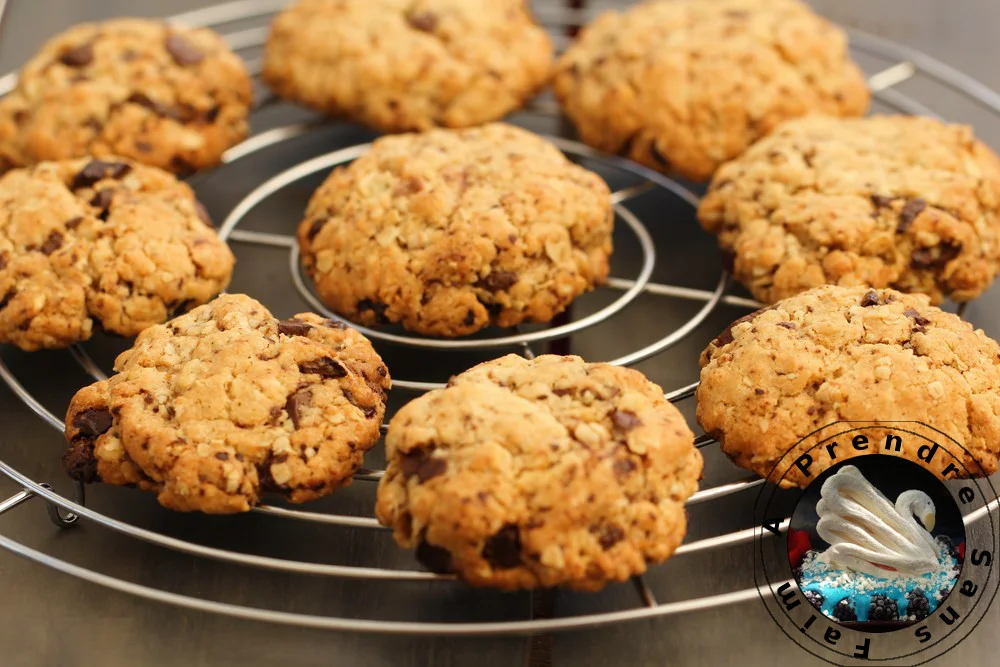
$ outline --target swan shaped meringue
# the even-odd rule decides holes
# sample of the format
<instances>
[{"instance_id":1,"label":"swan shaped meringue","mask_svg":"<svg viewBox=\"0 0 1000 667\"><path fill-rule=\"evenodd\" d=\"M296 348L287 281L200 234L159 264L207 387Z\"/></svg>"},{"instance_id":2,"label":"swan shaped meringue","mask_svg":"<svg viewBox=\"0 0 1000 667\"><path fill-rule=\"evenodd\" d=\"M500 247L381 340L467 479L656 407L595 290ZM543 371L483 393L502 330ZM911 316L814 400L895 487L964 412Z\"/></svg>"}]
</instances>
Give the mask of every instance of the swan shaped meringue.
<instances>
[{"instance_id":1,"label":"swan shaped meringue","mask_svg":"<svg viewBox=\"0 0 1000 667\"><path fill-rule=\"evenodd\" d=\"M930 533L935 523L935 506L927 494L918 490L908 490L899 495L894 505L853 466L845 466L824 482L816 508L819 519L816 529L820 537L831 545L817 557L832 568L854 570L878 577L897 576L914 576L937 570L939 547Z\"/></svg>"}]
</instances>

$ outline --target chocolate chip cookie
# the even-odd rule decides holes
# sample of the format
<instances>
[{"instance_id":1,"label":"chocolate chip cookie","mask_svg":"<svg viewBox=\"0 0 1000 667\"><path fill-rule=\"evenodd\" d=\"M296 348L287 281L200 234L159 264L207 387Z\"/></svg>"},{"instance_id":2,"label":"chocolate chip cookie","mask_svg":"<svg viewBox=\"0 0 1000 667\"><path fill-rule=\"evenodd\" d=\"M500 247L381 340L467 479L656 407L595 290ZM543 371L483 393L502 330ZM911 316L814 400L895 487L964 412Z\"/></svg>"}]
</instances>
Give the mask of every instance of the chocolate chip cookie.
<instances>
[{"instance_id":1,"label":"chocolate chip cookie","mask_svg":"<svg viewBox=\"0 0 1000 667\"><path fill-rule=\"evenodd\" d=\"M456 574L470 584L508 589L565 586L590 591L644 572L649 564L666 560L683 540L686 529L685 502L696 490L703 462L681 414L664 399L663 391L637 371L548 354L531 361L512 355L479 365L453 378L447 388L430 392L403 407L391 422L386 440L388 468L378 490L376 513L402 546L416 548L416 557L431 571Z\"/></svg>"},{"instance_id":2,"label":"chocolate chip cookie","mask_svg":"<svg viewBox=\"0 0 1000 667\"><path fill-rule=\"evenodd\" d=\"M958 302L973 299L985 291L1000 270L1000 161L966 126L945 124L925 117L881 116L863 119L808 118L790 121L718 171L698 213L703 227L717 236L723 251L731 257L734 275L761 301L769 303L822 284L867 285L928 294L936 304L948 297Z\"/></svg>"},{"instance_id":3,"label":"chocolate chip cookie","mask_svg":"<svg viewBox=\"0 0 1000 667\"><path fill-rule=\"evenodd\" d=\"M457 336L473 333L491 324L507 327L526 321L546 322L565 309L574 298L607 278L613 218L609 189L599 176L569 162L553 145L526 131L502 123L481 127L385 137L376 141L369 152L348 166L336 169L313 196L297 233L304 263L323 301L335 311L363 324L398 323L413 331L434 336Z\"/></svg>"},{"instance_id":4,"label":"chocolate chip cookie","mask_svg":"<svg viewBox=\"0 0 1000 667\"><path fill-rule=\"evenodd\" d=\"M214 513L245 512L258 503L262 492L281 494L294 504L313 500L349 483L365 452L377 441L390 381L386 367L366 338L352 329L313 314L302 314L279 322L259 303L244 295L225 295L182 316L141 333L133 348L118 356L113 377L82 389L72 400L66 419L66 437L70 446L63 463L74 480L133 486L157 493L159 502L168 509Z\"/></svg>"},{"instance_id":5,"label":"chocolate chip cookie","mask_svg":"<svg viewBox=\"0 0 1000 667\"><path fill-rule=\"evenodd\" d=\"M792 466L795 456L782 458L805 436L834 422L919 421L958 441L956 447L940 439L970 472L995 473L1000 445L1000 345L958 317L931 305L926 296L862 287L822 286L789 298L735 322L701 354L701 382L697 392L697 418L702 427L719 440L722 448L736 463L785 486L803 485L808 481ZM822 472L821 466L812 467L813 476ZM870 453L845 449L848 455Z\"/></svg>"},{"instance_id":6,"label":"chocolate chip cookie","mask_svg":"<svg viewBox=\"0 0 1000 667\"><path fill-rule=\"evenodd\" d=\"M130 337L178 312L207 301L227 286L235 263L231 251L217 236L207 214L189 187L167 172L120 159L85 159L40 163L32 167L15 169L0 177L0 343L12 343L25 350L63 347L91 338L94 321L111 333Z\"/></svg>"},{"instance_id":7,"label":"chocolate chip cookie","mask_svg":"<svg viewBox=\"0 0 1000 667\"><path fill-rule=\"evenodd\" d=\"M867 109L869 94L864 76L850 59L845 33L819 17L798 0L675 0L668 2L645 2L622 12L606 12L590 24L557 62L553 85L558 100L585 142L610 153L621 153L652 168L696 180L706 180L720 164L736 156L785 119L813 113L841 116L860 116Z\"/></svg>"},{"instance_id":8,"label":"chocolate chip cookie","mask_svg":"<svg viewBox=\"0 0 1000 667\"><path fill-rule=\"evenodd\" d=\"M346 117L384 131L424 130L435 126L466 127L495 120L518 108L547 82L552 62L552 46L544 30L535 23L523 0L301 0L278 15L271 26L264 61L263 78L279 95L336 116Z\"/></svg>"},{"instance_id":9,"label":"chocolate chip cookie","mask_svg":"<svg viewBox=\"0 0 1000 667\"><path fill-rule=\"evenodd\" d=\"M217 164L226 149L242 140L248 132L247 118L253 89L243 61L230 50L221 37L208 29L190 29L145 19L118 19L78 25L47 41L20 71L16 89L0 101L0 168L85 156L121 156L183 174Z\"/></svg>"}]
</instances>

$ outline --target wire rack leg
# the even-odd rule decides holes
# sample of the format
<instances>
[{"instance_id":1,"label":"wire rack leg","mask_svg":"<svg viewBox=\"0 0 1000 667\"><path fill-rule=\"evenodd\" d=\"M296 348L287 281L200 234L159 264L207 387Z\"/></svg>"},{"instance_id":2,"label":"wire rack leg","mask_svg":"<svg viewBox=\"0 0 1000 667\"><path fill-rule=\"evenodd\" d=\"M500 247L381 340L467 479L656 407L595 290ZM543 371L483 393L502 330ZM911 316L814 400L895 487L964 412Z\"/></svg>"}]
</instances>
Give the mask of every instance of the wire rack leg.
<instances>
[{"instance_id":1,"label":"wire rack leg","mask_svg":"<svg viewBox=\"0 0 1000 667\"><path fill-rule=\"evenodd\" d=\"M68 528L76 525L79 518L75 513L62 510L57 505L47 502L46 505L48 515L52 523L59 528ZM82 493L82 483L80 483L77 490L78 498L80 498L82 503L82 496L78 495ZM42 483L40 486L51 490L51 486L46 483Z\"/></svg>"},{"instance_id":2,"label":"wire rack leg","mask_svg":"<svg viewBox=\"0 0 1000 667\"><path fill-rule=\"evenodd\" d=\"M0 515L19 506L34 497L34 495L31 491L22 490L12 496L0 502Z\"/></svg>"}]
</instances>

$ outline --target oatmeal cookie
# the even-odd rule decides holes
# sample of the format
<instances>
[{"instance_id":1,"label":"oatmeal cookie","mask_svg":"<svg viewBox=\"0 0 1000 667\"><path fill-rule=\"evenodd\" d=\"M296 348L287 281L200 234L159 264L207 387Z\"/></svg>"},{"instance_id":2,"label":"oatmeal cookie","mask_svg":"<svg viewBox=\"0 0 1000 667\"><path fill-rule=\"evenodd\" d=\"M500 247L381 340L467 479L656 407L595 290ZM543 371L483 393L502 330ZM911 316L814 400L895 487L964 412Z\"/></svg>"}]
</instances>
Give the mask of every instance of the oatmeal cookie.
<instances>
[{"instance_id":1,"label":"oatmeal cookie","mask_svg":"<svg viewBox=\"0 0 1000 667\"><path fill-rule=\"evenodd\" d=\"M436 336L468 335L492 324L507 327L526 321L547 321L566 308L573 299L606 279L612 244L613 215L609 189L599 176L569 162L555 147L534 134L502 123L481 127L385 137L376 141L370 151L348 166L336 169L313 196L298 233L303 262L324 302L339 313L363 324L398 323L413 331Z\"/></svg>"},{"instance_id":2,"label":"oatmeal cookie","mask_svg":"<svg viewBox=\"0 0 1000 667\"><path fill-rule=\"evenodd\" d=\"M377 441L390 381L386 367L366 338L354 330L312 314L301 314L284 321L277 320L259 303L244 295L225 295L182 316L141 333L133 348L118 356L113 377L82 389L73 399L66 418L66 438L70 445L63 464L75 480L134 486L157 493L159 502L168 509L214 513L245 512L258 503L262 492L281 494L293 504L313 500L349 483L365 452Z\"/></svg>"},{"instance_id":3,"label":"oatmeal cookie","mask_svg":"<svg viewBox=\"0 0 1000 667\"><path fill-rule=\"evenodd\" d=\"M220 36L207 29L191 29L146 19L120 19L78 25L49 40L20 71L16 90L0 100L0 168L88 156L120 156L182 174L217 164L226 149L242 140L248 132L247 118L252 96L252 84L243 62L231 51Z\"/></svg>"},{"instance_id":4,"label":"oatmeal cookie","mask_svg":"<svg viewBox=\"0 0 1000 667\"><path fill-rule=\"evenodd\" d=\"M0 343L12 343L25 350L64 347L90 338L95 320L107 331L130 337L180 311L208 301L228 284L235 263L231 251L217 236L206 212L189 187L165 171L123 160L83 159L40 163L32 167L13 169L0 178Z\"/></svg>"},{"instance_id":5,"label":"oatmeal cookie","mask_svg":"<svg viewBox=\"0 0 1000 667\"><path fill-rule=\"evenodd\" d=\"M1000 159L973 136L971 128L919 117L880 116L863 119L810 118L790 121L719 170L698 212L703 228L716 235L723 250L732 259L733 273L759 300L769 303L822 284L862 285L928 294L936 304L948 297L958 302L973 299L986 290L1000 269Z\"/></svg>"},{"instance_id":6,"label":"oatmeal cookie","mask_svg":"<svg viewBox=\"0 0 1000 667\"><path fill-rule=\"evenodd\" d=\"M552 62L552 46L545 32L534 22L524 0L300 0L277 16L269 34L264 63L264 79L279 95L333 115L346 117L387 132L423 130L436 126L467 127L495 120L518 108L547 82Z\"/></svg>"},{"instance_id":7,"label":"oatmeal cookie","mask_svg":"<svg viewBox=\"0 0 1000 667\"><path fill-rule=\"evenodd\" d=\"M719 165L737 155L785 119L813 113L841 116L859 116L866 110L870 96L863 74L850 59L844 32L816 15L799 0L674 0L642 3L623 12L606 12L590 24L557 62L553 85L558 100L585 142L610 153L621 153L652 168L697 180L707 179Z\"/></svg>"},{"instance_id":8,"label":"oatmeal cookie","mask_svg":"<svg viewBox=\"0 0 1000 667\"><path fill-rule=\"evenodd\" d=\"M918 421L944 433L967 451L955 450L966 470L987 475L996 471L1000 447L1000 345L958 317L931 305L925 295L910 295L891 290L860 287L820 286L733 322L701 355L701 382L697 392L697 420L737 464L785 486L804 485L807 481L785 456L802 438L834 422ZM811 471L816 476L823 470L815 465ZM847 450L848 455L867 453Z\"/></svg>"},{"instance_id":9,"label":"oatmeal cookie","mask_svg":"<svg viewBox=\"0 0 1000 667\"><path fill-rule=\"evenodd\" d=\"M430 392L405 406L392 420L386 440L388 468L378 490L376 513L402 546L416 548L416 557L431 571L456 574L470 584L510 589L561 586L590 590L645 572L648 564L666 560L683 540L686 529L685 501L696 491L703 460L680 413L664 399L663 391L637 371L548 354L531 361L512 355L479 365L455 377L445 389Z\"/></svg>"}]
</instances>

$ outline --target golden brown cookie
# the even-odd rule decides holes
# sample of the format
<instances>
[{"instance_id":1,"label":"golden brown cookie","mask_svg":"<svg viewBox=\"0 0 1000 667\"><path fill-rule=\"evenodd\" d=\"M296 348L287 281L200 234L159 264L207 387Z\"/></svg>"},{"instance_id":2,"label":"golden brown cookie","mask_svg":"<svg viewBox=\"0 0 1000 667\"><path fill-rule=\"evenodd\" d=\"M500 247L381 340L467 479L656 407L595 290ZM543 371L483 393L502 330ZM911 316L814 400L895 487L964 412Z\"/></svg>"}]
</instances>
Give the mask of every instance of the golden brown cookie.
<instances>
[{"instance_id":1,"label":"golden brown cookie","mask_svg":"<svg viewBox=\"0 0 1000 667\"><path fill-rule=\"evenodd\" d=\"M16 89L0 101L0 167L31 164L40 161L92 156L120 156L182 174L217 164L226 149L242 140L248 132L247 118L253 89L245 66L218 35L207 29L190 29L147 19L119 19L77 25L47 41L19 73Z\"/></svg>"},{"instance_id":2,"label":"golden brown cookie","mask_svg":"<svg viewBox=\"0 0 1000 667\"><path fill-rule=\"evenodd\" d=\"M546 33L534 22L524 0L300 0L277 16L271 27L264 60L264 79L279 95L333 115L346 117L384 131L424 130L435 126L466 127L496 120L519 107L546 83L551 68L552 46Z\"/></svg>"},{"instance_id":3,"label":"golden brown cookie","mask_svg":"<svg viewBox=\"0 0 1000 667\"><path fill-rule=\"evenodd\" d=\"M816 15L799 0L673 0L641 3L623 12L606 12L588 25L557 63L553 84L557 98L585 142L602 150L625 155L655 169L697 180L707 179L720 164L739 155L746 147L786 119L814 113L842 116L863 115L870 96L864 76L850 58L844 32Z\"/></svg>"},{"instance_id":4,"label":"golden brown cookie","mask_svg":"<svg viewBox=\"0 0 1000 667\"><path fill-rule=\"evenodd\" d=\"M94 320L108 332L131 337L179 312L207 301L228 285L235 259L226 245L218 238L207 215L189 187L165 171L122 160L82 159L42 163L0 175L0 343L12 343L25 350L63 347L91 338Z\"/></svg>"},{"instance_id":5,"label":"golden brown cookie","mask_svg":"<svg viewBox=\"0 0 1000 667\"><path fill-rule=\"evenodd\" d=\"M1000 270L1000 159L976 138L968 126L946 124L925 117L881 116L862 119L808 118L788 122L719 170L698 212L703 227L717 236L724 252L732 258L733 273L759 300L769 303L822 284L867 285L928 294L936 304L948 297L961 302L980 296Z\"/></svg>"},{"instance_id":6,"label":"golden brown cookie","mask_svg":"<svg viewBox=\"0 0 1000 667\"><path fill-rule=\"evenodd\" d=\"M437 336L469 335L491 324L507 327L526 321L547 321L566 308L573 299L606 279L612 244L613 215L609 189L599 176L569 162L557 148L530 132L502 123L482 127L385 137L376 141L369 152L348 166L336 169L313 195L298 234L303 261L323 301L339 313L364 324L399 323L412 331Z\"/></svg>"},{"instance_id":7,"label":"golden brown cookie","mask_svg":"<svg viewBox=\"0 0 1000 667\"><path fill-rule=\"evenodd\" d=\"M294 504L319 498L349 483L364 454L377 441L390 381L385 365L366 339L356 331L313 314L303 314L278 322L261 304L244 295L225 295L183 316L141 333L133 348L118 356L113 377L80 390L72 401L66 419L66 437L70 446L63 462L73 479L134 486L157 493L160 504L171 509L212 513L244 512L257 504L263 491L280 494Z\"/></svg>"},{"instance_id":8,"label":"golden brown cookie","mask_svg":"<svg viewBox=\"0 0 1000 667\"><path fill-rule=\"evenodd\" d=\"M785 486L804 485L808 481L792 466L794 457L783 458L804 437L834 422L917 421L939 430L959 444L949 449L970 472L995 473L1000 446L1000 345L960 318L930 305L926 296L860 287L823 286L805 292L738 320L709 345L701 357L701 382L697 392L697 420L706 431L718 439L724 451L738 464ZM871 453L843 447L840 457ZM820 457L810 473L823 472ZM915 459L915 450L903 454Z\"/></svg>"},{"instance_id":9,"label":"golden brown cookie","mask_svg":"<svg viewBox=\"0 0 1000 667\"><path fill-rule=\"evenodd\" d=\"M479 365L453 378L447 388L430 392L405 406L392 420L386 440L388 467L378 489L376 513L402 546L415 548L417 558L433 572L454 573L470 584L508 589L565 586L590 591L644 572L648 564L666 560L683 540L686 529L685 501L696 491L703 459L693 445L693 436L679 412L664 399L663 390L635 370L585 362L578 357L541 356L531 361L512 355Z\"/></svg>"}]
</instances>

